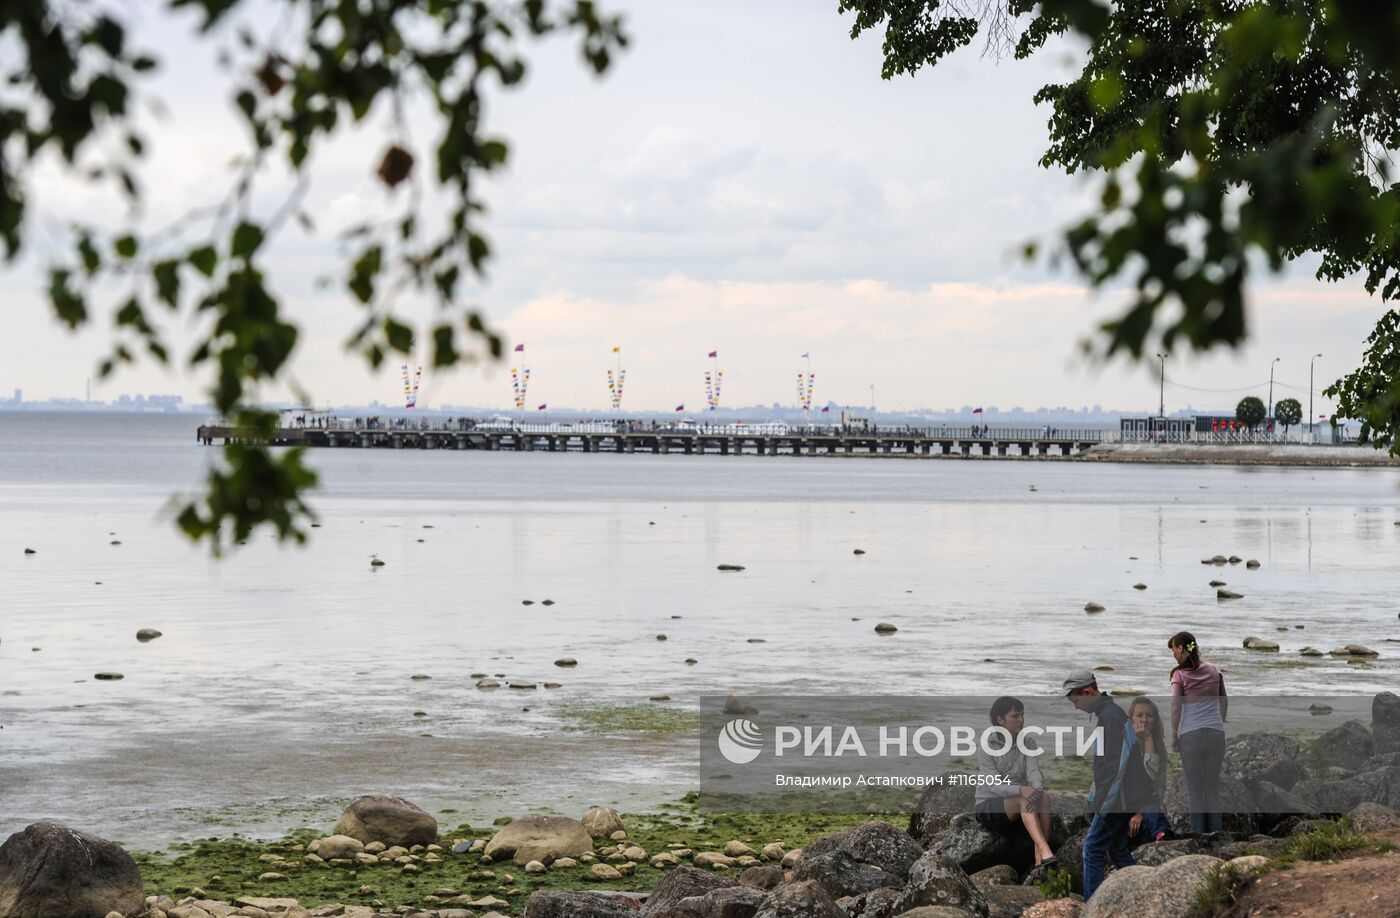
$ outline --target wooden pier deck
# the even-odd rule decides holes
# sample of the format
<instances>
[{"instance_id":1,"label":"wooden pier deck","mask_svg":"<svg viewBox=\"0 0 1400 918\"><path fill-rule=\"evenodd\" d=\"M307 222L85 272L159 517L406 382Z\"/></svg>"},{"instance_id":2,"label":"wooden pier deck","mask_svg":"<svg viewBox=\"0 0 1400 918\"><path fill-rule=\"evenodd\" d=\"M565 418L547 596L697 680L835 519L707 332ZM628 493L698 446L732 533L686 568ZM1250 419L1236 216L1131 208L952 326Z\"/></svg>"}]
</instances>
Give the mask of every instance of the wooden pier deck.
<instances>
[{"instance_id":1,"label":"wooden pier deck","mask_svg":"<svg viewBox=\"0 0 1400 918\"><path fill-rule=\"evenodd\" d=\"M1070 457L1106 440L1107 431L994 430L982 437L965 428L891 428L871 432L823 428L793 428L787 431L747 430L738 424L699 430L671 429L616 429L523 424L517 429L454 428L446 426L430 428L287 427L279 429L270 441L274 445L324 448L584 452L599 452L704 455L886 455L972 457ZM205 424L197 429L197 441L205 446L247 439L237 428Z\"/></svg>"}]
</instances>

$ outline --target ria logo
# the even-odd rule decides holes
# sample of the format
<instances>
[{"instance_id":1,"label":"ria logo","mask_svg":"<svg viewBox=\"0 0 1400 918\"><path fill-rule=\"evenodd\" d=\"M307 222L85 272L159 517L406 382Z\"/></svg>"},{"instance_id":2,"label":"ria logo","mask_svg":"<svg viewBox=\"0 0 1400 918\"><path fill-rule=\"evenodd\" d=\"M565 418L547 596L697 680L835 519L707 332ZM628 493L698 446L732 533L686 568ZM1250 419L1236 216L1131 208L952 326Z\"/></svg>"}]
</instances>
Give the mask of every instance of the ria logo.
<instances>
[{"instance_id":1,"label":"ria logo","mask_svg":"<svg viewBox=\"0 0 1400 918\"><path fill-rule=\"evenodd\" d=\"M744 719L736 719L729 722L720 732L718 738L719 750L726 760L733 764L742 765L750 763L756 759L761 752L762 742L762 734L760 728L751 721Z\"/></svg>"}]
</instances>

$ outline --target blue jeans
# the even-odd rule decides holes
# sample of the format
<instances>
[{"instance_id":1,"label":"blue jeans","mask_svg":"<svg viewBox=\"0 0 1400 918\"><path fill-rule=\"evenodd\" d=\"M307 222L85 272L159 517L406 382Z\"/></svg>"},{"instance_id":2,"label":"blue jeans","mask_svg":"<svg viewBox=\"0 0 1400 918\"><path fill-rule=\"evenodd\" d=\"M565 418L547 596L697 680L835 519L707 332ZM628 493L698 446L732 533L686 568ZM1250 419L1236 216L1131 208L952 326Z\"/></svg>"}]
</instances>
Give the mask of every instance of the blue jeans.
<instances>
[{"instance_id":1,"label":"blue jeans","mask_svg":"<svg viewBox=\"0 0 1400 918\"><path fill-rule=\"evenodd\" d=\"M1143 820L1138 834L1129 839L1130 847L1135 847L1141 844L1153 842L1159 834L1170 833L1170 825L1167 816L1161 812L1143 811Z\"/></svg>"},{"instance_id":2,"label":"blue jeans","mask_svg":"<svg viewBox=\"0 0 1400 918\"><path fill-rule=\"evenodd\" d=\"M1083 874L1084 898L1087 903L1103 880L1106 858L1117 868L1134 865L1135 861L1128 847L1128 824L1131 814L1113 813L1100 813L1093 816L1083 844Z\"/></svg>"},{"instance_id":3,"label":"blue jeans","mask_svg":"<svg viewBox=\"0 0 1400 918\"><path fill-rule=\"evenodd\" d=\"M1225 735L1223 731L1208 728L1195 730L1179 735L1179 746L1188 798L1191 825L1193 833L1219 832L1222 827L1219 779L1225 748Z\"/></svg>"}]
</instances>

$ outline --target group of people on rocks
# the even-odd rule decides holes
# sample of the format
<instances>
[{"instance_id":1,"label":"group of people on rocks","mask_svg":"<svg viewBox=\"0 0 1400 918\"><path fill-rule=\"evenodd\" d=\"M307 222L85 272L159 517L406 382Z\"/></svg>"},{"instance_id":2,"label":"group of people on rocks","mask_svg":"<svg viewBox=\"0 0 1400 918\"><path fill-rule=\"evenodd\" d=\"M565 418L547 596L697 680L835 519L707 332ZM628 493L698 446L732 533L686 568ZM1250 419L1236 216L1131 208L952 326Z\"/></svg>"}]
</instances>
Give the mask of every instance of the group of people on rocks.
<instances>
[{"instance_id":1,"label":"group of people on rocks","mask_svg":"<svg viewBox=\"0 0 1400 918\"><path fill-rule=\"evenodd\" d=\"M1063 681L1063 693L1078 711L1092 714L1103 737L1093 759L1093 788L1089 796L1090 824L1082 847L1084 900L1088 901L1103 880L1106 861L1118 869L1134 864L1133 847L1173 836L1164 808L1167 782L1167 732L1157 705L1144 695L1133 699L1126 713L1111 696L1100 692L1094 672L1077 669ZM1202 834L1220 831L1222 825L1219 780L1225 749L1225 723L1229 706L1223 676L1217 667L1203 659L1194 635L1182 630L1167 641L1176 663L1170 674L1171 694L1170 728L1171 748L1179 752L1186 785L1192 833ZM996 756L984 749L978 753L980 771L985 780L977 785L976 818L984 828L1004 836L1024 831L1034 845L1036 866L1052 866L1056 859L1049 843L1051 803L1036 756L1024 754L1019 743L1010 743L1007 752ZM1005 729L1014 740L1026 725L1024 703L1006 695L995 700L990 712L991 724Z\"/></svg>"}]
</instances>

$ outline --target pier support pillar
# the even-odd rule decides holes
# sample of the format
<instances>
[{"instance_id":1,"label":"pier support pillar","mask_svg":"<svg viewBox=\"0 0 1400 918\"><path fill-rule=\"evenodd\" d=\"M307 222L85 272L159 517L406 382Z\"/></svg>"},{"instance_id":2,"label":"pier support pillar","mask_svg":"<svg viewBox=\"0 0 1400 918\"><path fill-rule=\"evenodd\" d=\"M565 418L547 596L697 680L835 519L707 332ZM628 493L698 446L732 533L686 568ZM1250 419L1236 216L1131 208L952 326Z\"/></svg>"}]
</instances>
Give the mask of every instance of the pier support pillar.
<instances>
[{"instance_id":1,"label":"pier support pillar","mask_svg":"<svg viewBox=\"0 0 1400 918\"><path fill-rule=\"evenodd\" d=\"M1071 455L1072 448L1071 444L1066 442L1061 444L1061 455L1067 457Z\"/></svg>"},{"instance_id":2,"label":"pier support pillar","mask_svg":"<svg viewBox=\"0 0 1400 918\"><path fill-rule=\"evenodd\" d=\"M1048 444L1041 442L1036 444L1038 454L1043 457L1047 455L1048 451Z\"/></svg>"},{"instance_id":3,"label":"pier support pillar","mask_svg":"<svg viewBox=\"0 0 1400 918\"><path fill-rule=\"evenodd\" d=\"M999 442L996 446L997 455L1002 457L1006 456L1007 452L1007 444L1003 442Z\"/></svg>"},{"instance_id":4,"label":"pier support pillar","mask_svg":"<svg viewBox=\"0 0 1400 918\"><path fill-rule=\"evenodd\" d=\"M967 457L971 455L972 445L970 442L960 442L958 445L963 456Z\"/></svg>"}]
</instances>

